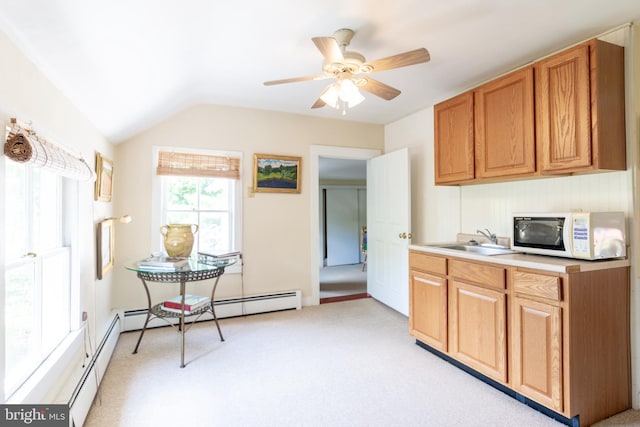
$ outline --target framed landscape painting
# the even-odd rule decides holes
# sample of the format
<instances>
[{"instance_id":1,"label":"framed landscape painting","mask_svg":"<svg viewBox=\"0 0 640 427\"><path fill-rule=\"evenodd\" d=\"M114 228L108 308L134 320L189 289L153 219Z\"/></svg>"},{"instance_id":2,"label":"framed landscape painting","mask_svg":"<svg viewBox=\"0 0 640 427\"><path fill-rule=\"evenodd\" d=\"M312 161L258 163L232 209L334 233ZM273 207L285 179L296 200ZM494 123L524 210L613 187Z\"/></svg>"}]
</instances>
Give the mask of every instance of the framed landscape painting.
<instances>
[{"instance_id":1,"label":"framed landscape painting","mask_svg":"<svg viewBox=\"0 0 640 427\"><path fill-rule=\"evenodd\" d=\"M269 192L300 193L301 171L301 157L285 156L262 154L254 154L254 177L253 188L255 192Z\"/></svg>"}]
</instances>

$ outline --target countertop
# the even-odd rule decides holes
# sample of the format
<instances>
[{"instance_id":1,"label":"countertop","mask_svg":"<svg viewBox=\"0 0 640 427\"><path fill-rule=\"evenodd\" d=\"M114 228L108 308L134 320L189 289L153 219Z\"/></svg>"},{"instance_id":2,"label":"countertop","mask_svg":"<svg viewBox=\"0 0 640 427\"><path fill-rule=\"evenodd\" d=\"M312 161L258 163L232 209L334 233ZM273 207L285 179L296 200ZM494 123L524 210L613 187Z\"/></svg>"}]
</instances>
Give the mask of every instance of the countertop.
<instances>
[{"instance_id":1,"label":"countertop","mask_svg":"<svg viewBox=\"0 0 640 427\"><path fill-rule=\"evenodd\" d=\"M559 273L570 273L591 271L631 266L628 258L622 259L590 261L548 256L518 253L513 254L493 255L492 256L437 247L436 245L441 245L454 244L457 242L446 242L442 243L422 244L411 244L408 249L428 253L478 261L509 266L528 268Z\"/></svg>"}]
</instances>

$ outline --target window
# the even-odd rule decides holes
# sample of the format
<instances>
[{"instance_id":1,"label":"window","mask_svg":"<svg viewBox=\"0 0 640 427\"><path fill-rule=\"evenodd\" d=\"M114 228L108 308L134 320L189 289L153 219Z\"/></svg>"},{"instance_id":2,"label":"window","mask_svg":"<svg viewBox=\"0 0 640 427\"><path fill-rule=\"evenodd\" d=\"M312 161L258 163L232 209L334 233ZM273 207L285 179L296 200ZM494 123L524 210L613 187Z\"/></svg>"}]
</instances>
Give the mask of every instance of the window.
<instances>
[{"instance_id":1,"label":"window","mask_svg":"<svg viewBox=\"0 0 640 427\"><path fill-rule=\"evenodd\" d=\"M235 183L233 179L175 176L164 176L163 181L163 217L167 224L197 224L199 228L194 237L194 246L192 254L202 251L214 253L222 253L232 251L237 247L235 239L235 212L234 208L235 190Z\"/></svg>"},{"instance_id":2,"label":"window","mask_svg":"<svg viewBox=\"0 0 640 427\"><path fill-rule=\"evenodd\" d=\"M56 174L7 160L4 164L5 178L5 278L5 331L5 370L4 389L5 397L10 396L27 379L70 332L70 301L71 295L70 248L64 245L63 222L63 204L64 180Z\"/></svg>"},{"instance_id":3,"label":"window","mask_svg":"<svg viewBox=\"0 0 640 427\"><path fill-rule=\"evenodd\" d=\"M156 171L159 175L154 174L157 181L159 213L158 225L171 224L195 224L199 227L194 236L193 256L199 252L222 253L241 250L241 191L242 187L239 169L241 154L236 153L205 151L193 151L181 149L179 153L164 148L156 152L159 162ZM164 250L158 232L151 234L158 237L153 246L159 251Z\"/></svg>"}]
</instances>

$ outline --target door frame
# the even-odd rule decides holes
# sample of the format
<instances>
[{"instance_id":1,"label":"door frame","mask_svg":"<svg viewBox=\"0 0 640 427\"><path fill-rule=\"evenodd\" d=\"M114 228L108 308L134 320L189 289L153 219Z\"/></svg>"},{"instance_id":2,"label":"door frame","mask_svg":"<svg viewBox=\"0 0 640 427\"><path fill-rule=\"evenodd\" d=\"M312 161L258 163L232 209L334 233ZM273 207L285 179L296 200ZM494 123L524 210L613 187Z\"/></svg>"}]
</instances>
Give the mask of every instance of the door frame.
<instances>
[{"instance_id":1,"label":"door frame","mask_svg":"<svg viewBox=\"0 0 640 427\"><path fill-rule=\"evenodd\" d=\"M320 295L320 291L319 274L320 270L319 255L319 229L320 225L319 220L319 191L320 187L319 178L319 160L321 157L326 158L343 159L368 160L381 154L383 150L315 145L311 145L309 167L311 213L310 230L311 257L310 261L311 279L311 296L303 298L303 305L319 305Z\"/></svg>"}]
</instances>

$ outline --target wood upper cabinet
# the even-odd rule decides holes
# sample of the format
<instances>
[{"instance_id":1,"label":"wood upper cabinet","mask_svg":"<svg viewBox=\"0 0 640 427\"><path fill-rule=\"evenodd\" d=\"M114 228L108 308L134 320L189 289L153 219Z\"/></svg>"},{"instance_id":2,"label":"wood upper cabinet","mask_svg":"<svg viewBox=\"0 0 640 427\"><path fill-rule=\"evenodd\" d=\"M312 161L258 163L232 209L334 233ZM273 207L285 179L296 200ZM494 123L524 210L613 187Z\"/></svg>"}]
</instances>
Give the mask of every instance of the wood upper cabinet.
<instances>
[{"instance_id":1,"label":"wood upper cabinet","mask_svg":"<svg viewBox=\"0 0 640 427\"><path fill-rule=\"evenodd\" d=\"M435 163L435 184L451 184L470 181L474 179L474 129L473 92L466 92L434 106L434 123L435 141L434 145Z\"/></svg>"},{"instance_id":2,"label":"wood upper cabinet","mask_svg":"<svg viewBox=\"0 0 640 427\"><path fill-rule=\"evenodd\" d=\"M517 71L434 106L435 124L435 184L457 184L473 182L484 179L531 175L536 172L535 141L533 67L527 67Z\"/></svg>"},{"instance_id":3,"label":"wood upper cabinet","mask_svg":"<svg viewBox=\"0 0 640 427\"><path fill-rule=\"evenodd\" d=\"M481 86L475 90L475 175L477 179L503 177L534 174L536 170L534 108L534 76L533 67L526 67Z\"/></svg>"},{"instance_id":4,"label":"wood upper cabinet","mask_svg":"<svg viewBox=\"0 0 640 427\"><path fill-rule=\"evenodd\" d=\"M410 312L409 323L411 335L431 346L443 352L447 352L447 280L444 276L446 272L446 259L432 256L410 250L409 259Z\"/></svg>"},{"instance_id":5,"label":"wood upper cabinet","mask_svg":"<svg viewBox=\"0 0 640 427\"><path fill-rule=\"evenodd\" d=\"M536 139L539 161L539 168L543 174L589 172L599 170L626 170L626 151L624 89L624 47L594 39L545 59L535 64L536 92Z\"/></svg>"},{"instance_id":6,"label":"wood upper cabinet","mask_svg":"<svg viewBox=\"0 0 640 427\"><path fill-rule=\"evenodd\" d=\"M624 47L593 39L508 74L434 106L435 185L455 185L544 175L584 173L626 169L625 91L624 72Z\"/></svg>"}]
</instances>

